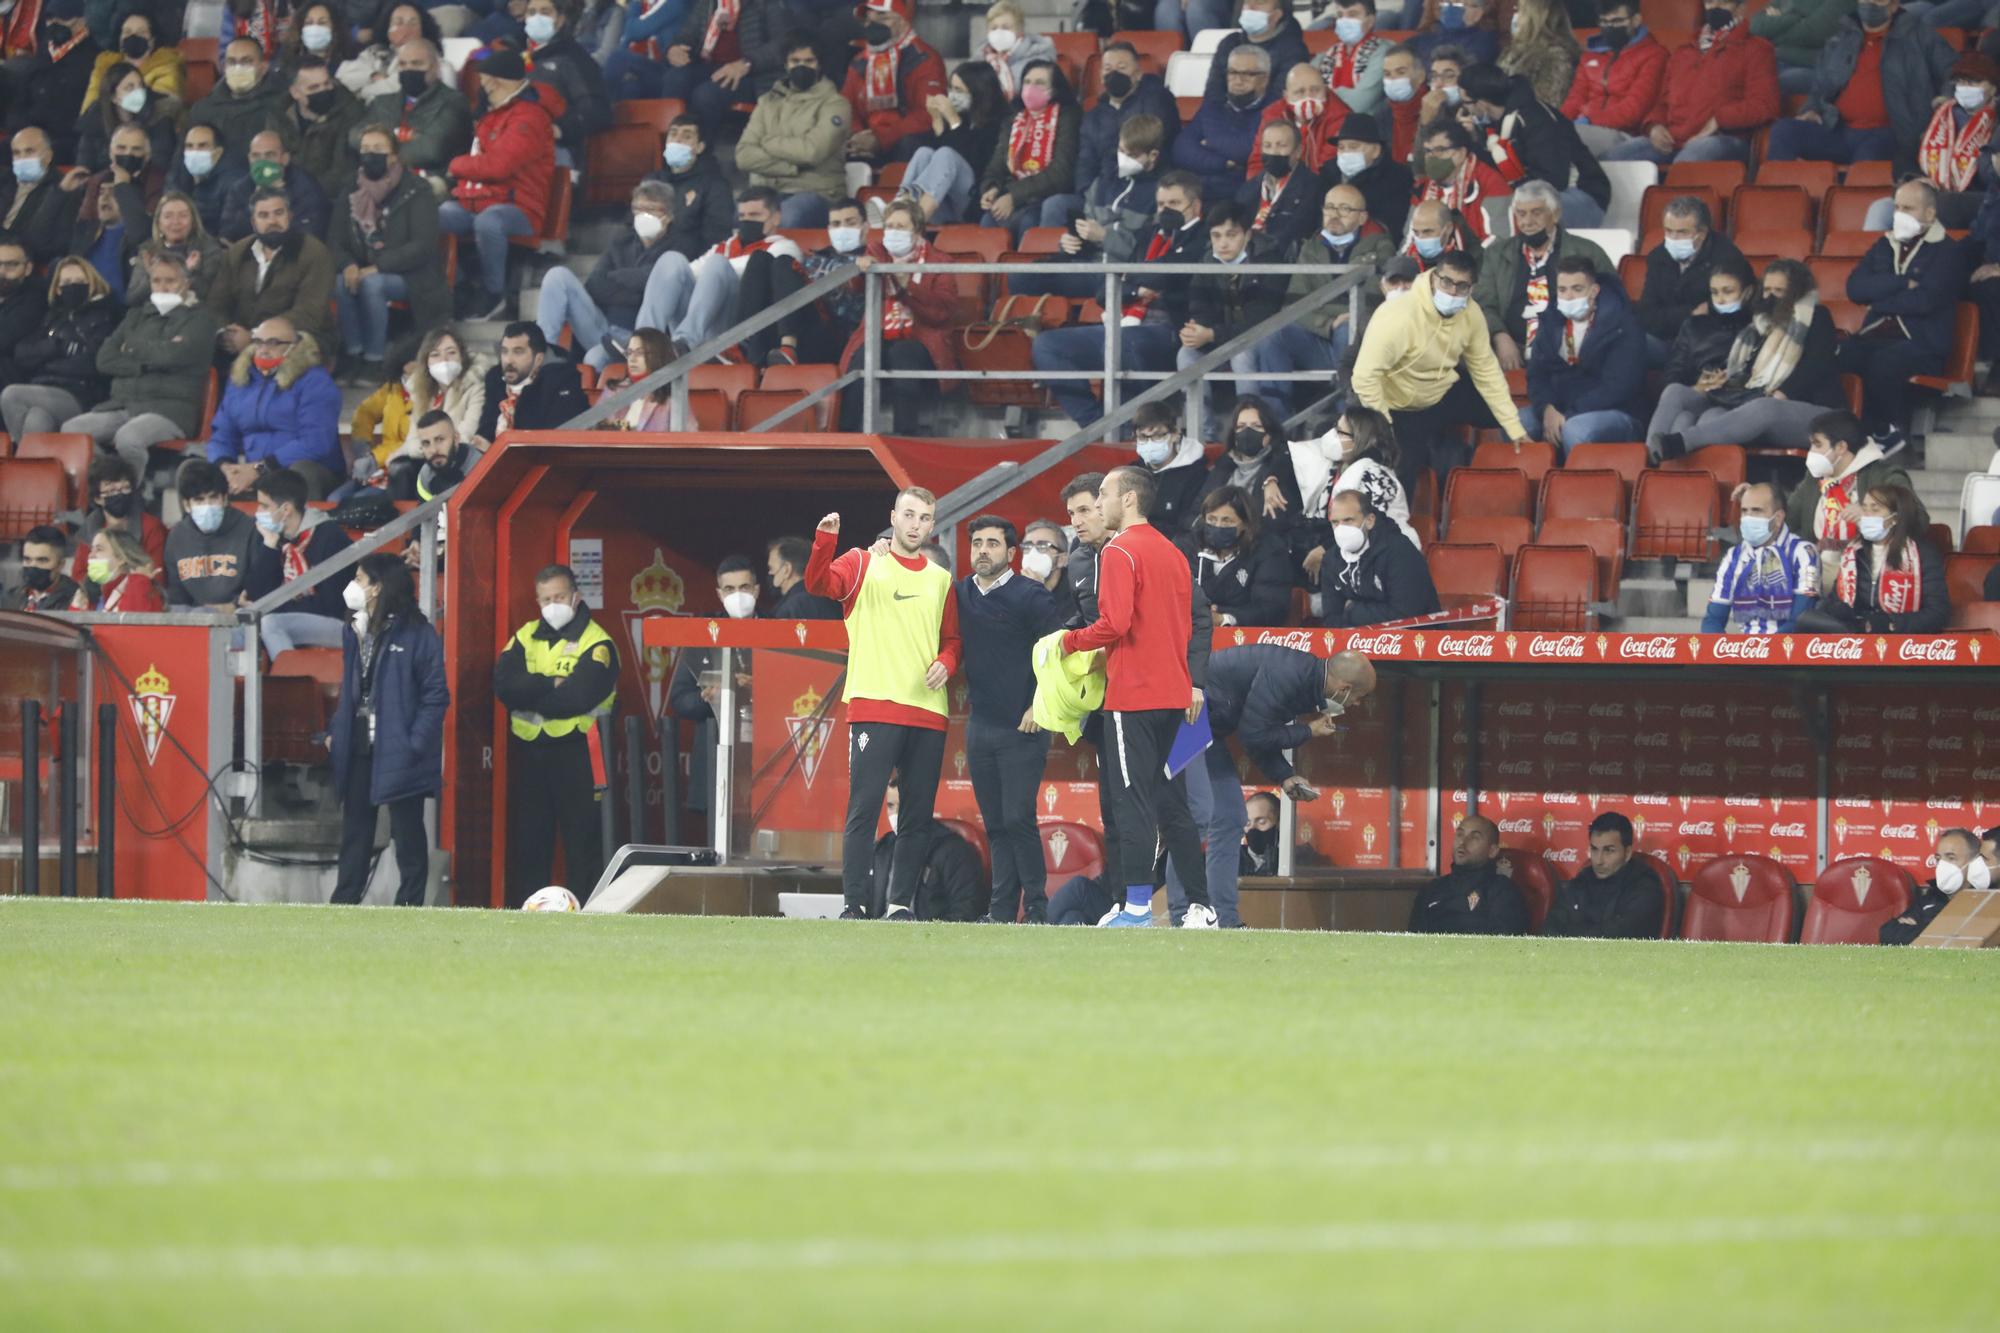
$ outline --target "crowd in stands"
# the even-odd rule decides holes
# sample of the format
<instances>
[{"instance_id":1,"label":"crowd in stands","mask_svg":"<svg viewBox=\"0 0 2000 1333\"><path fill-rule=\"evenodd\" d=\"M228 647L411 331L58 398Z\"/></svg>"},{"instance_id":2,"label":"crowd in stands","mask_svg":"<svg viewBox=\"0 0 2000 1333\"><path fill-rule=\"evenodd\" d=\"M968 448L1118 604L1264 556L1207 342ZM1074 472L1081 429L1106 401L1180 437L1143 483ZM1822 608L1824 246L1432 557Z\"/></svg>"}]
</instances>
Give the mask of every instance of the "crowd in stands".
<instances>
[{"instance_id":1,"label":"crowd in stands","mask_svg":"<svg viewBox=\"0 0 2000 1333\"><path fill-rule=\"evenodd\" d=\"M1335 1L1306 14L1276 0L1091 1L1077 11L1089 51L1003 0L986 10L971 58L952 64L919 34L913 0L666 0L646 6L543 0L492 7L396 3L21 0L0 17L0 93L13 169L0 183L0 417L9 436L88 434L102 465L62 557L80 562L82 602L132 607L87 577L98 536L125 530L101 504L127 494L155 530L160 483L175 481L186 529L207 501L272 502L289 543L313 505L368 490L410 500L465 472L503 431L556 425L830 272L967 257L955 233L987 228L1007 253L1138 265L1109 312L1102 279L1053 273L991 281L927 270L883 279L881 364L915 376L965 365L968 306L999 294L1035 305L1026 373L1102 370L1108 317L1126 370L1161 375L1241 340L1187 418L1154 404L1127 429L1160 484L1160 522L1185 544L1223 617L1362 625L1434 611L1438 539L1458 544L1448 492L1482 440L1557 451L1637 442L1654 468L1698 467L1719 446L1805 456L1803 481L1744 488L1723 468L1712 526L1735 526L1708 619L1716 627L1944 627L1952 613L1942 549L1901 465L1915 412L1969 349L2000 347L2000 153L1992 141L2000 43L1965 6L1807 0L1759 10L1717 0L1655 33L1638 3ZM590 183L591 147L638 100L679 100L609 249L583 278L560 264L541 273L534 320L517 319L523 247L563 226ZM721 354L752 365L857 364L868 311L858 279ZM223 557L228 523L151 562L166 601L228 601L267 578L246 548L229 591L177 572ZM906 378L881 386L890 422L914 434L955 382ZM1363 292L1243 339L1351 263L1375 266ZM1095 381L1048 379L1048 403L1082 425L1104 412ZM1608 229L1633 163L1653 163L1665 181ZM664 390L606 424L655 431L670 419ZM503 321L498 346L472 347L452 319ZM114 548L101 567L143 579L149 566ZM370 390L343 430L342 384ZM1243 263L1299 265L1290 275L1234 272ZM861 394L847 393L838 420L859 427ZM1204 266L1148 278L1151 263Z\"/></svg>"}]
</instances>

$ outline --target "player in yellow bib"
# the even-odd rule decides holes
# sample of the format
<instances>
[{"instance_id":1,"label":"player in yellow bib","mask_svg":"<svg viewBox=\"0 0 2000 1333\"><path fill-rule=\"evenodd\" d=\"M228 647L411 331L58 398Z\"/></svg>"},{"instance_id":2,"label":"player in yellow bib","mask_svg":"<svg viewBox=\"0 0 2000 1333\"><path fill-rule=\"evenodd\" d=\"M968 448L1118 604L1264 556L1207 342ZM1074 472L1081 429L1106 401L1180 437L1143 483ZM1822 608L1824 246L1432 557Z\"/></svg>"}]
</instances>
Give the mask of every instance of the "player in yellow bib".
<instances>
[{"instance_id":1,"label":"player in yellow bib","mask_svg":"<svg viewBox=\"0 0 2000 1333\"><path fill-rule=\"evenodd\" d=\"M834 557L841 517L833 512L820 521L804 579L809 592L840 602L850 639L844 693L849 731L849 801L843 841L843 920L864 918L878 820L892 774L898 778L900 803L885 919L912 920L916 885L935 827L932 812L943 759L947 721L946 682L960 665L961 647L950 573L920 554L934 527L935 499L929 491L911 486L898 493L891 515L891 541L884 553L858 547Z\"/></svg>"}]
</instances>

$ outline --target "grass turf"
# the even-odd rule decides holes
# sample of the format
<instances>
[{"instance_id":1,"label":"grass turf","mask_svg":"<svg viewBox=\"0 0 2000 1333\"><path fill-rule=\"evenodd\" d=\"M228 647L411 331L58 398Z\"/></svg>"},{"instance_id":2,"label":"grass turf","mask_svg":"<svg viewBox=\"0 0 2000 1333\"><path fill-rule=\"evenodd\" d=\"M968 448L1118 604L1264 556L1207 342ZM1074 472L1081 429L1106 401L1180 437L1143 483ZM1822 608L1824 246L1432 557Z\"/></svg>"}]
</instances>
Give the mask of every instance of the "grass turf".
<instances>
[{"instance_id":1,"label":"grass turf","mask_svg":"<svg viewBox=\"0 0 2000 1333\"><path fill-rule=\"evenodd\" d=\"M1991 1328L1993 1244L2000 1238L1996 959L1992 954L1255 933L1212 934L4 901L0 913L0 1328L882 1328Z\"/></svg>"}]
</instances>

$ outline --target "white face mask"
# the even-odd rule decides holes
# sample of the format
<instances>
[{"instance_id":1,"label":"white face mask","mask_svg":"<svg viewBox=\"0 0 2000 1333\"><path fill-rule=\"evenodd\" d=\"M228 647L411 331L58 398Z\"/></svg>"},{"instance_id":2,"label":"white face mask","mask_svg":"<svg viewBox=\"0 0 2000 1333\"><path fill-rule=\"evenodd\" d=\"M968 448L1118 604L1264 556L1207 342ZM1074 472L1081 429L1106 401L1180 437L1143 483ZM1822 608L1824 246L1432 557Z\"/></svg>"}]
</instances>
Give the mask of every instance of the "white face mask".
<instances>
[{"instance_id":1,"label":"white face mask","mask_svg":"<svg viewBox=\"0 0 2000 1333\"><path fill-rule=\"evenodd\" d=\"M1382 85L1385 96L1392 102L1402 102L1410 100L1415 94L1414 80L1407 78L1385 78Z\"/></svg>"},{"instance_id":2,"label":"white face mask","mask_svg":"<svg viewBox=\"0 0 2000 1333\"><path fill-rule=\"evenodd\" d=\"M834 227L829 229L828 235L831 246L840 254L850 254L861 250L863 242L863 230L857 227Z\"/></svg>"},{"instance_id":3,"label":"white face mask","mask_svg":"<svg viewBox=\"0 0 2000 1333\"><path fill-rule=\"evenodd\" d=\"M962 115L970 110L972 103L970 93L954 88L947 91L947 99L952 109Z\"/></svg>"},{"instance_id":4,"label":"white face mask","mask_svg":"<svg viewBox=\"0 0 2000 1333\"><path fill-rule=\"evenodd\" d=\"M910 230L891 228L883 231L883 244L886 251L892 256L900 259L908 256L915 249L915 236Z\"/></svg>"},{"instance_id":5,"label":"white face mask","mask_svg":"<svg viewBox=\"0 0 2000 1333\"><path fill-rule=\"evenodd\" d=\"M1353 177L1368 169L1368 161L1361 153L1353 151L1339 151L1336 156L1336 164L1342 176Z\"/></svg>"},{"instance_id":6,"label":"white face mask","mask_svg":"<svg viewBox=\"0 0 2000 1333\"><path fill-rule=\"evenodd\" d=\"M729 617L735 619L747 619L753 615L756 607L756 597L754 593L739 590L724 594L721 599L724 610Z\"/></svg>"},{"instance_id":7,"label":"white face mask","mask_svg":"<svg viewBox=\"0 0 2000 1333\"><path fill-rule=\"evenodd\" d=\"M429 361L428 368L432 379L439 387L449 387L460 375L462 367L458 361L450 360Z\"/></svg>"},{"instance_id":8,"label":"white face mask","mask_svg":"<svg viewBox=\"0 0 2000 1333\"><path fill-rule=\"evenodd\" d=\"M529 40L538 44L547 42L554 36L556 29L556 19L552 15L539 14L528 16L522 26Z\"/></svg>"},{"instance_id":9,"label":"white face mask","mask_svg":"<svg viewBox=\"0 0 2000 1333\"><path fill-rule=\"evenodd\" d=\"M665 229L665 224L659 216L651 213L642 212L634 214L633 225L635 232L643 242L649 245L660 237Z\"/></svg>"},{"instance_id":10,"label":"white face mask","mask_svg":"<svg viewBox=\"0 0 2000 1333\"><path fill-rule=\"evenodd\" d=\"M331 44L333 33L329 26L317 24L309 24L301 27L301 40L306 49L313 52L325 51Z\"/></svg>"},{"instance_id":11,"label":"white face mask","mask_svg":"<svg viewBox=\"0 0 2000 1333\"><path fill-rule=\"evenodd\" d=\"M1956 87L1954 94L1957 105L1970 112L1979 110L1987 102L1985 88L1978 85L1967 85L1961 84Z\"/></svg>"},{"instance_id":12,"label":"white face mask","mask_svg":"<svg viewBox=\"0 0 2000 1333\"><path fill-rule=\"evenodd\" d=\"M1987 890L1992 884L1991 871L1983 859L1975 857L1965 868L1941 859L1936 863L1935 874L1936 884L1940 891L1948 895L1954 894L1964 887L1970 887L1976 890Z\"/></svg>"},{"instance_id":13,"label":"white face mask","mask_svg":"<svg viewBox=\"0 0 2000 1333\"><path fill-rule=\"evenodd\" d=\"M541 615L547 625L553 630L559 633L573 621L575 614L575 607L567 603L548 603L541 607Z\"/></svg>"},{"instance_id":14,"label":"white face mask","mask_svg":"<svg viewBox=\"0 0 2000 1333\"><path fill-rule=\"evenodd\" d=\"M1021 558L1021 570L1024 575L1039 582L1047 579L1054 569L1054 557L1050 553L1038 550L1023 551Z\"/></svg>"},{"instance_id":15,"label":"white face mask","mask_svg":"<svg viewBox=\"0 0 2000 1333\"><path fill-rule=\"evenodd\" d=\"M1336 20L1334 27L1337 39L1344 45L1353 45L1361 40L1363 33L1363 24L1361 20L1347 17L1343 17Z\"/></svg>"},{"instance_id":16,"label":"white face mask","mask_svg":"<svg viewBox=\"0 0 2000 1333\"><path fill-rule=\"evenodd\" d=\"M988 29L986 36L987 45L996 52L1004 55L1012 50L1019 42L1019 34L1008 28Z\"/></svg>"},{"instance_id":17,"label":"white face mask","mask_svg":"<svg viewBox=\"0 0 2000 1333\"><path fill-rule=\"evenodd\" d=\"M206 534L212 534L220 528L224 516L225 506L217 503L191 504L188 512L197 529Z\"/></svg>"},{"instance_id":18,"label":"white face mask","mask_svg":"<svg viewBox=\"0 0 2000 1333\"><path fill-rule=\"evenodd\" d=\"M1467 296L1451 295L1439 290L1433 290L1433 305L1440 315L1449 318L1463 311L1468 303Z\"/></svg>"},{"instance_id":19,"label":"white face mask","mask_svg":"<svg viewBox=\"0 0 2000 1333\"><path fill-rule=\"evenodd\" d=\"M891 834L895 834L897 830L898 817L894 811L887 814L887 820Z\"/></svg>"},{"instance_id":20,"label":"white face mask","mask_svg":"<svg viewBox=\"0 0 2000 1333\"><path fill-rule=\"evenodd\" d=\"M183 293L173 292L153 292L148 299L159 314L165 316L182 305L184 298Z\"/></svg>"},{"instance_id":21,"label":"white face mask","mask_svg":"<svg viewBox=\"0 0 2000 1333\"><path fill-rule=\"evenodd\" d=\"M1808 471L1813 477L1824 480L1832 476L1834 472L1833 460L1828 454L1817 451L1807 453L1805 463Z\"/></svg>"},{"instance_id":22,"label":"white face mask","mask_svg":"<svg viewBox=\"0 0 2000 1333\"><path fill-rule=\"evenodd\" d=\"M1137 439L1135 443L1137 453L1142 463L1151 468L1157 468L1166 462L1175 450L1171 439Z\"/></svg>"},{"instance_id":23,"label":"white face mask","mask_svg":"<svg viewBox=\"0 0 2000 1333\"><path fill-rule=\"evenodd\" d=\"M1888 535L1889 525L1887 518L1879 515L1862 514L1858 519L1857 528L1860 536L1871 543L1884 541Z\"/></svg>"},{"instance_id":24,"label":"white face mask","mask_svg":"<svg viewBox=\"0 0 2000 1333\"><path fill-rule=\"evenodd\" d=\"M1144 171L1144 163L1139 159L1128 154L1121 150L1117 153L1118 175L1122 178L1128 178Z\"/></svg>"},{"instance_id":25,"label":"white face mask","mask_svg":"<svg viewBox=\"0 0 2000 1333\"><path fill-rule=\"evenodd\" d=\"M1567 319L1573 321L1585 319L1590 314L1591 304L1589 298L1573 298L1569 299L1559 299L1557 303L1559 312Z\"/></svg>"},{"instance_id":26,"label":"white face mask","mask_svg":"<svg viewBox=\"0 0 2000 1333\"><path fill-rule=\"evenodd\" d=\"M144 88L138 88L127 91L118 98L119 107L128 114L136 116L144 110L148 98Z\"/></svg>"},{"instance_id":27,"label":"white face mask","mask_svg":"<svg viewBox=\"0 0 2000 1333\"><path fill-rule=\"evenodd\" d=\"M1241 29L1248 37L1260 34L1270 27L1270 16L1262 10L1247 8L1240 14L1239 23Z\"/></svg>"},{"instance_id":28,"label":"white face mask","mask_svg":"<svg viewBox=\"0 0 2000 1333\"><path fill-rule=\"evenodd\" d=\"M1894 239L1900 242L1907 242L1915 239L1926 230L1926 225L1914 217L1899 210L1894 216L1891 229Z\"/></svg>"},{"instance_id":29,"label":"white face mask","mask_svg":"<svg viewBox=\"0 0 2000 1333\"><path fill-rule=\"evenodd\" d=\"M1367 544L1368 538L1366 530L1355 524L1339 524L1334 527L1335 541L1343 558L1351 562L1357 560Z\"/></svg>"},{"instance_id":30,"label":"white face mask","mask_svg":"<svg viewBox=\"0 0 2000 1333\"><path fill-rule=\"evenodd\" d=\"M1408 296L1410 289L1407 285L1388 288L1381 294L1385 302Z\"/></svg>"},{"instance_id":31,"label":"white face mask","mask_svg":"<svg viewBox=\"0 0 2000 1333\"><path fill-rule=\"evenodd\" d=\"M356 581L350 581L343 590L343 603L351 612L360 612L365 610L367 598L365 589Z\"/></svg>"}]
</instances>

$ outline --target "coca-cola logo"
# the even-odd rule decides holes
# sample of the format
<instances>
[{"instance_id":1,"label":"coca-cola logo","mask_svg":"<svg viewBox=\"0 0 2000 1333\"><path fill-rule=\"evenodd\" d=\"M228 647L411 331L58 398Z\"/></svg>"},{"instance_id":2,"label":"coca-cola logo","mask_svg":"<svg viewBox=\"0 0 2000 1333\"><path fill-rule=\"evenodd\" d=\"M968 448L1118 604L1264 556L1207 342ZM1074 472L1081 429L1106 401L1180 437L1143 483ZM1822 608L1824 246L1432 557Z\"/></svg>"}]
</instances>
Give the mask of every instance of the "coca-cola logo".
<instances>
[{"instance_id":1,"label":"coca-cola logo","mask_svg":"<svg viewBox=\"0 0 2000 1333\"><path fill-rule=\"evenodd\" d=\"M1679 710L1679 717L1684 720L1693 719L1713 720L1716 716L1716 710L1714 704L1691 704L1682 706Z\"/></svg>"},{"instance_id":2,"label":"coca-cola logo","mask_svg":"<svg viewBox=\"0 0 2000 1333\"><path fill-rule=\"evenodd\" d=\"M1725 741L1725 748L1754 750L1761 746L1761 740L1758 736L1745 734L1736 734L1728 737Z\"/></svg>"},{"instance_id":3,"label":"coca-cola logo","mask_svg":"<svg viewBox=\"0 0 2000 1333\"><path fill-rule=\"evenodd\" d=\"M1769 830L1770 835L1774 837L1789 837L1796 838L1805 836L1805 826L1803 822L1794 822L1790 823L1774 823Z\"/></svg>"},{"instance_id":4,"label":"coca-cola logo","mask_svg":"<svg viewBox=\"0 0 2000 1333\"><path fill-rule=\"evenodd\" d=\"M1534 824L1532 820L1525 818L1499 821L1499 830L1503 835L1510 834L1532 834Z\"/></svg>"},{"instance_id":5,"label":"coca-cola logo","mask_svg":"<svg viewBox=\"0 0 2000 1333\"><path fill-rule=\"evenodd\" d=\"M1496 710L1498 715L1504 717L1528 717L1533 715L1534 711L1533 705L1528 702L1519 702L1515 703L1502 703Z\"/></svg>"},{"instance_id":6,"label":"coca-cola logo","mask_svg":"<svg viewBox=\"0 0 2000 1333\"><path fill-rule=\"evenodd\" d=\"M1713 821L1684 821L1679 824L1677 833L1681 836L1715 836L1715 826Z\"/></svg>"},{"instance_id":7,"label":"coca-cola logo","mask_svg":"<svg viewBox=\"0 0 2000 1333\"><path fill-rule=\"evenodd\" d=\"M1947 638L1931 638L1927 639L1905 639L1899 645L1898 652L1899 660L1906 662L1922 662L1955 663L1958 659L1959 640Z\"/></svg>"},{"instance_id":8,"label":"coca-cola logo","mask_svg":"<svg viewBox=\"0 0 2000 1333\"><path fill-rule=\"evenodd\" d=\"M1770 638L1761 636L1743 638L1719 637L1710 640L1712 655L1717 659L1728 659L1750 661L1766 661L1770 659Z\"/></svg>"},{"instance_id":9,"label":"coca-cola logo","mask_svg":"<svg viewBox=\"0 0 2000 1333\"><path fill-rule=\"evenodd\" d=\"M1917 720L1918 711L1915 705L1886 707L1881 710L1880 717L1882 721L1906 721L1913 722Z\"/></svg>"},{"instance_id":10,"label":"coca-cola logo","mask_svg":"<svg viewBox=\"0 0 2000 1333\"><path fill-rule=\"evenodd\" d=\"M1588 766L1588 775L1596 777L1622 777L1624 773L1624 766L1622 762L1607 762L1605 763L1594 763Z\"/></svg>"},{"instance_id":11,"label":"coca-cola logo","mask_svg":"<svg viewBox=\"0 0 2000 1333\"><path fill-rule=\"evenodd\" d=\"M1773 720L1784 721L1798 721L1802 715L1801 711L1794 705L1775 705L1771 708L1770 715Z\"/></svg>"},{"instance_id":12,"label":"coca-cola logo","mask_svg":"<svg viewBox=\"0 0 2000 1333\"><path fill-rule=\"evenodd\" d=\"M1972 717L1974 721L1985 722L2000 722L2000 708L1982 708L1973 710Z\"/></svg>"},{"instance_id":13,"label":"coca-cola logo","mask_svg":"<svg viewBox=\"0 0 2000 1333\"><path fill-rule=\"evenodd\" d=\"M1833 800L1831 805L1835 808L1854 809L1872 809L1872 801L1864 798L1838 797Z\"/></svg>"},{"instance_id":14,"label":"coca-cola logo","mask_svg":"<svg viewBox=\"0 0 2000 1333\"><path fill-rule=\"evenodd\" d=\"M2000 781L2000 767L1980 767L1973 770L1971 776L1974 781Z\"/></svg>"},{"instance_id":15,"label":"coca-cola logo","mask_svg":"<svg viewBox=\"0 0 2000 1333\"><path fill-rule=\"evenodd\" d=\"M1621 701L1617 703L1593 703L1588 710L1588 716L1595 719L1599 718L1608 719L1623 719L1626 715L1626 707Z\"/></svg>"},{"instance_id":16,"label":"coca-cola logo","mask_svg":"<svg viewBox=\"0 0 2000 1333\"><path fill-rule=\"evenodd\" d=\"M1545 635L1537 634L1529 642L1529 653L1532 658L1542 657L1566 659L1582 659L1585 653L1586 637L1581 634L1557 635Z\"/></svg>"},{"instance_id":17,"label":"coca-cola logo","mask_svg":"<svg viewBox=\"0 0 2000 1333\"><path fill-rule=\"evenodd\" d=\"M1964 737L1956 735L1934 736L1927 741L1927 749L1934 751L1949 751L1956 752L1964 749Z\"/></svg>"},{"instance_id":18,"label":"coca-cola logo","mask_svg":"<svg viewBox=\"0 0 2000 1333\"><path fill-rule=\"evenodd\" d=\"M1669 742L1667 732L1662 731L1658 732L1635 734L1632 739L1632 744L1638 748L1666 748Z\"/></svg>"},{"instance_id":19,"label":"coca-cola logo","mask_svg":"<svg viewBox=\"0 0 2000 1333\"><path fill-rule=\"evenodd\" d=\"M1958 800L1932 798L1925 801L1924 809L1950 811L1956 813L1963 812L1965 802Z\"/></svg>"},{"instance_id":20,"label":"coca-cola logo","mask_svg":"<svg viewBox=\"0 0 2000 1333\"><path fill-rule=\"evenodd\" d=\"M1305 652L1311 652L1313 647L1311 633L1304 631L1295 631L1282 633L1269 630L1260 630L1256 640L1259 645L1281 646Z\"/></svg>"},{"instance_id":21,"label":"coca-cola logo","mask_svg":"<svg viewBox=\"0 0 2000 1333\"><path fill-rule=\"evenodd\" d=\"M1500 774L1510 776L1528 776L1532 771L1532 762L1527 760L1519 760L1500 763L1496 767L1496 771Z\"/></svg>"},{"instance_id":22,"label":"coca-cola logo","mask_svg":"<svg viewBox=\"0 0 2000 1333\"><path fill-rule=\"evenodd\" d=\"M1836 749L1868 750L1874 748L1876 743L1874 738L1867 734L1841 736L1836 742Z\"/></svg>"},{"instance_id":23,"label":"coca-cola logo","mask_svg":"<svg viewBox=\"0 0 2000 1333\"><path fill-rule=\"evenodd\" d=\"M1620 659L1661 660L1676 660L1678 639L1670 635L1634 636L1628 635L1621 640L1619 650Z\"/></svg>"},{"instance_id":24,"label":"coca-cola logo","mask_svg":"<svg viewBox=\"0 0 2000 1333\"><path fill-rule=\"evenodd\" d=\"M1382 632L1372 635L1364 636L1358 635L1350 639L1347 646L1349 650L1373 657L1400 657L1402 646L1401 634L1393 632Z\"/></svg>"},{"instance_id":25,"label":"coca-cola logo","mask_svg":"<svg viewBox=\"0 0 2000 1333\"><path fill-rule=\"evenodd\" d=\"M1554 850L1546 853L1546 859L1554 863L1564 865L1576 865L1580 859L1580 851L1573 847Z\"/></svg>"},{"instance_id":26,"label":"coca-cola logo","mask_svg":"<svg viewBox=\"0 0 2000 1333\"><path fill-rule=\"evenodd\" d=\"M1580 805L1580 798L1575 792L1546 792L1541 795L1544 805Z\"/></svg>"},{"instance_id":27,"label":"coca-cola logo","mask_svg":"<svg viewBox=\"0 0 2000 1333\"><path fill-rule=\"evenodd\" d=\"M1744 808L1761 808L1761 803L1757 798L1736 796L1731 795L1724 798L1722 803L1725 808L1731 807Z\"/></svg>"},{"instance_id":28,"label":"coca-cola logo","mask_svg":"<svg viewBox=\"0 0 2000 1333\"><path fill-rule=\"evenodd\" d=\"M1636 806L1666 806L1670 804L1670 798L1663 794L1651 793L1649 794L1635 794L1631 799L1632 804Z\"/></svg>"},{"instance_id":29,"label":"coca-cola logo","mask_svg":"<svg viewBox=\"0 0 2000 1333\"><path fill-rule=\"evenodd\" d=\"M1885 838L1912 838L1917 836L1917 826L1914 822L1896 825L1884 825L1880 830L1880 835Z\"/></svg>"},{"instance_id":30,"label":"coca-cola logo","mask_svg":"<svg viewBox=\"0 0 2000 1333\"><path fill-rule=\"evenodd\" d=\"M1440 634L1437 645L1437 652L1440 657L1491 659L1495 654L1495 640L1493 634L1483 633L1461 635Z\"/></svg>"},{"instance_id":31,"label":"coca-cola logo","mask_svg":"<svg viewBox=\"0 0 2000 1333\"><path fill-rule=\"evenodd\" d=\"M1806 661L1832 661L1855 662L1862 660L1863 648L1863 639L1854 635L1834 638L1816 637L1806 640L1805 655Z\"/></svg>"},{"instance_id":32,"label":"coca-cola logo","mask_svg":"<svg viewBox=\"0 0 2000 1333\"><path fill-rule=\"evenodd\" d=\"M1883 780L1894 781L1915 781L1917 774L1916 765L1900 765L1881 768L1880 776Z\"/></svg>"},{"instance_id":33,"label":"coca-cola logo","mask_svg":"<svg viewBox=\"0 0 2000 1333\"><path fill-rule=\"evenodd\" d=\"M1768 776L1772 778L1787 778L1796 779L1805 777L1805 768L1803 764L1793 764L1789 765L1774 765L1769 768Z\"/></svg>"},{"instance_id":34,"label":"coca-cola logo","mask_svg":"<svg viewBox=\"0 0 2000 1333\"><path fill-rule=\"evenodd\" d=\"M1578 742L1578 733L1574 731L1553 732L1545 732L1542 742L1545 746L1575 748Z\"/></svg>"},{"instance_id":35,"label":"coca-cola logo","mask_svg":"<svg viewBox=\"0 0 2000 1333\"><path fill-rule=\"evenodd\" d=\"M1704 762L1696 764L1684 764L1680 766L1678 774L1682 777L1701 777L1708 778L1714 776L1715 766L1711 763Z\"/></svg>"}]
</instances>

